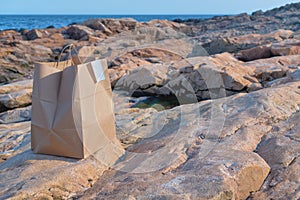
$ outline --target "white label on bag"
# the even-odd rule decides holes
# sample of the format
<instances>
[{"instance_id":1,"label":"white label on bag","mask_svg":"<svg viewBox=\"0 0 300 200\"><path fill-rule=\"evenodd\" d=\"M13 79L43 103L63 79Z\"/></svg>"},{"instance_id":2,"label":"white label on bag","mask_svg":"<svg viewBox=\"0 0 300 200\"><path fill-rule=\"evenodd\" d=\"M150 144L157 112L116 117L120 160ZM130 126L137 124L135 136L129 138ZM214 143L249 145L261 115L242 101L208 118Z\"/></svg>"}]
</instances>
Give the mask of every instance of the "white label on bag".
<instances>
[{"instance_id":1,"label":"white label on bag","mask_svg":"<svg viewBox=\"0 0 300 200\"><path fill-rule=\"evenodd\" d=\"M105 80L105 77L103 68L101 62L101 60L97 60L92 62L91 61L91 65L95 76L97 82L104 80Z\"/></svg>"}]
</instances>

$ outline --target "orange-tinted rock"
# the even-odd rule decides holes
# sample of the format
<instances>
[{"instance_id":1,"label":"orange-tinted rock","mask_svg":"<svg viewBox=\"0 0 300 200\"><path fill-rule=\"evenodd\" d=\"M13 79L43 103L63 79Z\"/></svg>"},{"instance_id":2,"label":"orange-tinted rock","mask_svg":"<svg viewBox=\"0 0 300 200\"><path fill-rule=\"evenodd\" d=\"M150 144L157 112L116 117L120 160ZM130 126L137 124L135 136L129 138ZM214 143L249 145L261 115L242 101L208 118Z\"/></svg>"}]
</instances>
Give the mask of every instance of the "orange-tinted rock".
<instances>
[{"instance_id":1,"label":"orange-tinted rock","mask_svg":"<svg viewBox=\"0 0 300 200\"><path fill-rule=\"evenodd\" d=\"M300 41L298 40L292 41L294 40L287 40L277 44L273 44L271 47L271 51L274 56L280 56L295 55L300 54Z\"/></svg>"},{"instance_id":2,"label":"orange-tinted rock","mask_svg":"<svg viewBox=\"0 0 300 200\"><path fill-rule=\"evenodd\" d=\"M243 61L250 61L260 59L268 58L272 56L271 47L269 46L259 46L250 49L239 51L236 56L239 59Z\"/></svg>"}]
</instances>

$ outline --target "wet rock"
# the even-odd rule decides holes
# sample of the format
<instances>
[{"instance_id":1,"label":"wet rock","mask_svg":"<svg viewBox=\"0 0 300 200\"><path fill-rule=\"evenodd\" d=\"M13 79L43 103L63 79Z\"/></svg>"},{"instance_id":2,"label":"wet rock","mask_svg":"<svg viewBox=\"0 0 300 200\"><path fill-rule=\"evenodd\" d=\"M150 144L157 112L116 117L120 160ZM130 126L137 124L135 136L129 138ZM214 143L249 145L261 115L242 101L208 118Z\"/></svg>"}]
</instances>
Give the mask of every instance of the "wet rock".
<instances>
[{"instance_id":1,"label":"wet rock","mask_svg":"<svg viewBox=\"0 0 300 200\"><path fill-rule=\"evenodd\" d=\"M51 29L56 28L52 25L46 27L47 29Z\"/></svg>"}]
</instances>

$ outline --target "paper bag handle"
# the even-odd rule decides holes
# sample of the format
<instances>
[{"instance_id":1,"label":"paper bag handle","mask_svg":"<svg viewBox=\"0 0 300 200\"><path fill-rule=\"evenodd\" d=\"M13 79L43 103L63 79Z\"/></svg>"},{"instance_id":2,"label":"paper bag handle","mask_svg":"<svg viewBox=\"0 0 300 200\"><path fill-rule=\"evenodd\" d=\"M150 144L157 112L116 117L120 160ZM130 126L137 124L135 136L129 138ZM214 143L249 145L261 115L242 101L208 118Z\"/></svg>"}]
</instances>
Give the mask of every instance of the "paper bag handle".
<instances>
[{"instance_id":1,"label":"paper bag handle","mask_svg":"<svg viewBox=\"0 0 300 200\"><path fill-rule=\"evenodd\" d=\"M73 49L76 53L76 55L80 63L82 64L82 62L79 56L78 57L78 53L76 49L74 44L69 44L67 45L62 49L58 58L58 60L56 64L58 67L59 62L61 62L62 54L68 49L70 49L69 56L68 56L70 59L72 55L72 51ZM74 64L73 60L71 59L72 63L73 64Z\"/></svg>"}]
</instances>

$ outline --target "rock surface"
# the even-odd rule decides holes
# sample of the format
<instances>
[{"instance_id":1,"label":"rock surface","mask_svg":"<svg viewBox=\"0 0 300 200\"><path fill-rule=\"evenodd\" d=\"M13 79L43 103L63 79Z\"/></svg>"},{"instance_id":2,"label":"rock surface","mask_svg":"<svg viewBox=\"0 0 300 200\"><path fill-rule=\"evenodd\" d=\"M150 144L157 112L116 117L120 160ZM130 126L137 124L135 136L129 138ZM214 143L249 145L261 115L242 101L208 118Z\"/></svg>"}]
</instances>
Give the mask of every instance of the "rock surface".
<instances>
[{"instance_id":1,"label":"rock surface","mask_svg":"<svg viewBox=\"0 0 300 200\"><path fill-rule=\"evenodd\" d=\"M42 38L43 34L39 31L35 29L32 30L26 33L26 38L29 40L34 40L38 38Z\"/></svg>"},{"instance_id":2,"label":"rock surface","mask_svg":"<svg viewBox=\"0 0 300 200\"><path fill-rule=\"evenodd\" d=\"M298 40L287 40L281 43L272 45L271 50L272 54L275 56L280 56L295 55L300 54L300 41Z\"/></svg>"},{"instance_id":3,"label":"rock surface","mask_svg":"<svg viewBox=\"0 0 300 200\"><path fill-rule=\"evenodd\" d=\"M272 154L260 153L262 148L273 149L268 141L264 147L264 136L272 132L272 124L283 123L289 119L296 120L294 113L299 113L300 98L299 93L299 81L275 88L255 92L245 95L239 95L218 100L208 101L197 104L182 106L163 113L159 112L152 119L164 116L165 121L159 120L160 124L146 122L150 119L144 119L146 124L141 129L134 124L130 126L126 123L129 134L141 130L140 134L147 130L137 143L127 148L128 155L114 167L99 179L95 185L81 196L83 199L96 198L103 199L107 198L114 199L126 198L145 199L151 198L184 199L211 199L215 198L228 199L246 199L251 193L259 190L273 165L275 151L266 151ZM292 162L299 153L299 149L293 149L293 158L282 154L282 159L287 159L286 167ZM296 194L290 190L285 190L286 194L294 198ZM297 141L290 140L283 144L290 145ZM292 130L291 137L298 133ZM287 185L293 183L286 182ZM257 150L258 154L253 152ZM125 119L129 118L125 115Z\"/></svg>"},{"instance_id":4,"label":"rock surface","mask_svg":"<svg viewBox=\"0 0 300 200\"><path fill-rule=\"evenodd\" d=\"M0 183L1 190L0 195L2 199L6 199L10 198L17 199L31 198L40 199L66 199L73 195L76 191L84 190L92 186L95 181L107 168L92 158L80 161L71 159L54 157L55 156L37 155L33 154L30 149L10 159L9 162L2 163L0 167L1 173L1 185Z\"/></svg>"},{"instance_id":5,"label":"rock surface","mask_svg":"<svg viewBox=\"0 0 300 200\"><path fill-rule=\"evenodd\" d=\"M207 99L214 99L236 94L240 92L249 92L258 90L284 78L298 69L300 64L298 55L277 57L266 59L262 59L250 62L244 62L238 61L235 57L228 53L224 53L208 57L196 57L178 60L175 64L157 64L141 63L144 65L132 70L126 74L124 72L122 78L118 80L115 90L122 89L132 94L135 92L141 95L159 95L163 96L174 95L178 98L187 99L196 99L200 100ZM123 87L117 87L118 85Z\"/></svg>"},{"instance_id":6,"label":"rock surface","mask_svg":"<svg viewBox=\"0 0 300 200\"><path fill-rule=\"evenodd\" d=\"M18 198L32 197L63 198L74 196L86 198L104 198L116 199L133 197L138 198L179 198L202 199L214 198L245 199L252 193L252 197L267 195L275 195L274 191L263 184L269 172L280 173L282 167L287 168L282 177L282 186L277 186L291 197L297 197L293 190L284 190L284 184L295 187L294 181L297 176L296 161L299 155L296 142L298 117L300 101L299 90L299 82L295 82L247 94L241 94L230 97L188 105L181 106L168 111L158 112L152 109L144 110L125 108L117 113L118 130L118 136L127 148L127 155L108 171L106 167L91 159L81 161L42 155L34 155L28 150L30 137L30 122L13 123L0 126L3 144L2 159L7 160L0 164L2 178L7 184L2 185L1 196L5 198L14 196ZM81 194L74 194L90 187L92 188ZM45 166L47 166L47 172L41 173ZM294 149L286 148L290 145L294 145ZM294 126L288 133L289 126ZM272 151L274 146L278 151ZM283 133L287 135L282 138Z\"/></svg>"},{"instance_id":7,"label":"rock surface","mask_svg":"<svg viewBox=\"0 0 300 200\"><path fill-rule=\"evenodd\" d=\"M85 21L83 24L95 30L100 30L104 33L108 35L110 35L118 33L125 31L132 30L140 26L142 26L142 24L138 22L133 19L128 18L126 19L94 19Z\"/></svg>"},{"instance_id":8,"label":"rock surface","mask_svg":"<svg viewBox=\"0 0 300 200\"><path fill-rule=\"evenodd\" d=\"M0 31L0 199L198 199L300 199L299 125L300 87L300 57L299 52L300 36L298 19L300 7L298 3L264 12L259 10L251 15L220 16L209 19L181 21L154 20L149 22L138 22L132 19L95 19L66 27L16 31L12 30ZM100 160L93 157L83 160L77 160L53 156L33 154L30 149L30 129L33 62L57 61L63 46L72 43L77 46L78 55L84 63L100 58L107 59L113 92L117 130L117 136L126 152L113 166L108 167ZM68 58L68 52L62 55L63 60Z\"/></svg>"},{"instance_id":9,"label":"rock surface","mask_svg":"<svg viewBox=\"0 0 300 200\"><path fill-rule=\"evenodd\" d=\"M0 113L0 124L7 124L21 122L26 121L30 121L31 119L31 106L28 106L28 107L13 109L15 110L11 110L4 112Z\"/></svg>"},{"instance_id":10,"label":"rock surface","mask_svg":"<svg viewBox=\"0 0 300 200\"><path fill-rule=\"evenodd\" d=\"M253 48L257 46L264 45L268 44L282 41L282 40L290 38L293 34L293 32L289 30L278 30L271 33L265 34L259 35L261 34L252 34L235 37L222 38L218 38L208 43L203 44L203 47L207 50L209 54L215 54L225 52L235 53L241 50Z\"/></svg>"},{"instance_id":11,"label":"rock surface","mask_svg":"<svg viewBox=\"0 0 300 200\"><path fill-rule=\"evenodd\" d=\"M93 35L93 34L92 30L87 27L79 25L74 25L70 27L66 30L66 32L69 36L71 39L78 40L88 40L89 38L89 36Z\"/></svg>"},{"instance_id":12,"label":"rock surface","mask_svg":"<svg viewBox=\"0 0 300 200\"><path fill-rule=\"evenodd\" d=\"M193 36L198 36L201 40L205 41L209 41L213 38L226 36L224 37L238 36L248 34L264 34L272 32L280 29L284 29L288 30L297 31L299 30L298 18L300 14L299 9L299 3L292 3L282 7L273 9L265 12L259 11L255 12L250 15L243 13L238 15L230 16L217 16L210 19L201 19L179 20L174 20L177 22L183 23L191 27L192 31L187 32Z\"/></svg>"},{"instance_id":13,"label":"rock surface","mask_svg":"<svg viewBox=\"0 0 300 200\"><path fill-rule=\"evenodd\" d=\"M300 199L299 183L300 185L300 175L299 173L300 169L299 154L300 156L299 133L300 123L299 119L300 115L300 112L298 112L286 120L273 125L272 129L263 139L258 149L257 150L258 154L266 160L272 168L271 172L260 191L252 194L250 199L262 199L266 198L283 199Z\"/></svg>"},{"instance_id":14,"label":"rock surface","mask_svg":"<svg viewBox=\"0 0 300 200\"><path fill-rule=\"evenodd\" d=\"M270 58L272 55L272 53L270 45L265 45L267 46L259 46L244 50L239 51L236 56L239 60L246 61L250 61L259 59Z\"/></svg>"},{"instance_id":15,"label":"rock surface","mask_svg":"<svg viewBox=\"0 0 300 200\"><path fill-rule=\"evenodd\" d=\"M32 80L25 80L27 81L18 82L6 85L1 87L0 90L0 112L6 111L7 110L26 106L30 104L31 104L32 86Z\"/></svg>"}]
</instances>

